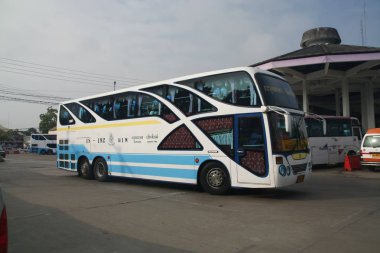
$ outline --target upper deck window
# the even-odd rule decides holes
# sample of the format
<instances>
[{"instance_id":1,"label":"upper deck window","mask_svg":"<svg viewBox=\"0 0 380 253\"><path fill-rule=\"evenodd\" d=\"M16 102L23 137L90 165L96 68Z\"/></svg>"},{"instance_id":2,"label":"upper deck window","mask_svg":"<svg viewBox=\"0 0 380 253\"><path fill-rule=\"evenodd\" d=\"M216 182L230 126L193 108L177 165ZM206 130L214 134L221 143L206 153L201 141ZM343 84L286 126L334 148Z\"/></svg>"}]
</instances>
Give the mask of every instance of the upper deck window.
<instances>
[{"instance_id":1,"label":"upper deck window","mask_svg":"<svg viewBox=\"0 0 380 253\"><path fill-rule=\"evenodd\" d=\"M253 81L251 77L248 73L244 72L234 72L230 73L209 76L186 80L177 82L177 83L189 86L200 91L210 97L219 101L224 102L230 104L244 106L262 106L259 96Z\"/></svg>"},{"instance_id":2,"label":"upper deck window","mask_svg":"<svg viewBox=\"0 0 380 253\"><path fill-rule=\"evenodd\" d=\"M42 135L31 135L32 139L37 140L46 140L44 136Z\"/></svg>"},{"instance_id":3,"label":"upper deck window","mask_svg":"<svg viewBox=\"0 0 380 253\"><path fill-rule=\"evenodd\" d=\"M57 135L44 135L47 140L56 140L57 139Z\"/></svg>"},{"instance_id":4,"label":"upper deck window","mask_svg":"<svg viewBox=\"0 0 380 253\"><path fill-rule=\"evenodd\" d=\"M65 104L66 107L81 121L85 123L91 123L96 122L96 119L92 116L90 112L81 105L77 103L68 103L70 104Z\"/></svg>"},{"instance_id":5,"label":"upper deck window","mask_svg":"<svg viewBox=\"0 0 380 253\"><path fill-rule=\"evenodd\" d=\"M167 122L172 123L178 120L178 118L171 110L158 100L152 96L136 92L125 92L121 93L82 101L80 102L84 104L102 118L109 121L118 120L129 119L143 117L151 117L155 116L160 117L166 120Z\"/></svg>"},{"instance_id":6,"label":"upper deck window","mask_svg":"<svg viewBox=\"0 0 380 253\"><path fill-rule=\"evenodd\" d=\"M64 126L67 125L71 125L75 124L75 121L66 108L61 105L60 107L59 120L60 124Z\"/></svg>"},{"instance_id":7,"label":"upper deck window","mask_svg":"<svg viewBox=\"0 0 380 253\"><path fill-rule=\"evenodd\" d=\"M201 113L217 111L217 109L209 103L203 99L191 92L185 89L174 86L166 85L163 85L144 89L144 91L151 92L160 96L166 99L176 106L179 110L187 116L189 116Z\"/></svg>"},{"instance_id":8,"label":"upper deck window","mask_svg":"<svg viewBox=\"0 0 380 253\"><path fill-rule=\"evenodd\" d=\"M255 77L262 92L266 105L270 105L295 109L299 110L300 109L295 95L289 84L285 80L269 75L261 73L256 73Z\"/></svg>"}]
</instances>

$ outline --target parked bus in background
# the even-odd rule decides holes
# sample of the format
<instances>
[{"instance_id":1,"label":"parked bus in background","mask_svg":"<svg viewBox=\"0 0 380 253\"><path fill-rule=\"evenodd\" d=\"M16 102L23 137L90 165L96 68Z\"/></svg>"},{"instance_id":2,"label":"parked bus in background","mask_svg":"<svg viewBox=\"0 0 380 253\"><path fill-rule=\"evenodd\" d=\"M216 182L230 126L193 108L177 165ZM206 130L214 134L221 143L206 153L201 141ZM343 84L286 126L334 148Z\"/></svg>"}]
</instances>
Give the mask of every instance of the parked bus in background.
<instances>
[{"instance_id":1,"label":"parked bus in background","mask_svg":"<svg viewBox=\"0 0 380 253\"><path fill-rule=\"evenodd\" d=\"M324 164L333 165L339 163L343 163L346 155L356 155L360 149L360 146L362 138L362 132L359 120L353 117L333 116L327 116L311 115L305 117L306 126L308 135L309 144L311 151L312 165Z\"/></svg>"},{"instance_id":2,"label":"parked bus in background","mask_svg":"<svg viewBox=\"0 0 380 253\"><path fill-rule=\"evenodd\" d=\"M30 144L30 152L32 153L43 154L47 154L51 155L52 154L56 154L57 140L57 135L53 134L33 134L31 135Z\"/></svg>"},{"instance_id":3,"label":"parked bus in background","mask_svg":"<svg viewBox=\"0 0 380 253\"><path fill-rule=\"evenodd\" d=\"M94 177L100 181L105 181L111 176L118 176L194 184L198 184L206 191L212 194L224 194L232 187L265 188L280 187L302 182L309 177L311 170L311 163L304 120L304 114L300 109L295 96L288 83L280 77L272 73L248 67L242 67L193 75L120 90L65 102L60 105L57 128L58 136L57 167L64 170L77 171L79 175L88 179Z\"/></svg>"}]
</instances>

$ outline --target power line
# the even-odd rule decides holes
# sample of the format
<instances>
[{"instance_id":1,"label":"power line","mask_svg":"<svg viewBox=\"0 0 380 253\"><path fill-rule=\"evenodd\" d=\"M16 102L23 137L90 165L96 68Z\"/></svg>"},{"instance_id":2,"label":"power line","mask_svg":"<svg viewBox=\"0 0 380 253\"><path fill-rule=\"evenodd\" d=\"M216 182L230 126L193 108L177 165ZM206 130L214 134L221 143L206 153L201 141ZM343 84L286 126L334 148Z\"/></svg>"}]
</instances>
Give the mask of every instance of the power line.
<instances>
[{"instance_id":1,"label":"power line","mask_svg":"<svg viewBox=\"0 0 380 253\"><path fill-rule=\"evenodd\" d=\"M113 80L115 79L119 81L124 81L129 82L132 80L142 82L151 82L148 80L141 79L130 77L115 76L106 74L101 74L89 72L78 70L66 68L52 66L50 65L46 65L23 61L2 57L0 57L0 59L8 61L30 64L37 66L48 68L56 69L57 71L58 72L64 70L71 72L75 72L79 74L75 74L78 75L83 74L97 76L101 78L102 77L107 77L108 81L109 79ZM30 68L38 68L34 66ZM7 63L10 64L12 63ZM54 70L49 70L52 71Z\"/></svg>"},{"instance_id":2,"label":"power line","mask_svg":"<svg viewBox=\"0 0 380 253\"><path fill-rule=\"evenodd\" d=\"M46 101L40 100L30 99L20 98L5 96L0 95L0 100L13 101L22 102L38 104L52 105L56 105L60 103Z\"/></svg>"},{"instance_id":3,"label":"power line","mask_svg":"<svg viewBox=\"0 0 380 253\"><path fill-rule=\"evenodd\" d=\"M25 69L11 67L5 66L0 66L0 68L4 68L18 71L22 71L27 72L39 74L56 77L70 78L71 79L77 80L81 80L98 83L105 83L104 81L100 81L96 80L83 78L73 77L65 75L57 74L43 73L45 72L36 71Z\"/></svg>"},{"instance_id":4,"label":"power line","mask_svg":"<svg viewBox=\"0 0 380 253\"><path fill-rule=\"evenodd\" d=\"M80 80L97 83L101 83L103 84L105 83L104 79L108 82L112 82L115 80L109 78L89 77L91 78L100 79L98 80L91 79L85 78L81 78L84 76L84 77L88 77L88 76L75 74L59 71L54 71L52 72L62 73L65 75L60 74L56 74L47 72L43 72L32 70L29 68L34 69L34 67L31 67L22 65L14 64L10 64L13 66L13 65L22 66L30 69L28 69L16 67L3 66L0 65L0 68L2 68L19 71L45 75L55 77L60 77L72 79L76 80ZM41 68L37 68L35 69L39 69L47 71L52 71ZM135 81L127 81L134 84L135 84ZM0 64L4 63L0 61Z\"/></svg>"},{"instance_id":5,"label":"power line","mask_svg":"<svg viewBox=\"0 0 380 253\"><path fill-rule=\"evenodd\" d=\"M16 71L6 70L0 69L0 71L11 73L19 74L27 76L30 76L39 77L51 79L63 81L66 81L74 83L79 83L91 85L107 87L112 87L112 85L105 85L87 82L79 81L72 80L63 78L57 78L49 76L40 75L34 74L25 73Z\"/></svg>"},{"instance_id":6,"label":"power line","mask_svg":"<svg viewBox=\"0 0 380 253\"><path fill-rule=\"evenodd\" d=\"M66 89L62 90L58 90L54 89L55 90L43 89L32 89L34 90L27 89L13 88L13 87L18 85L6 83L0 82L0 88L5 89L9 90L7 91L24 92L37 92L41 93L46 92L53 92L55 93L58 92L60 93L69 92L71 93L76 92L77 94L78 90L70 90ZM25 86L27 85L23 85L21 86ZM46 93L43 95L47 95ZM20 86L19 84L18 86Z\"/></svg>"},{"instance_id":7,"label":"power line","mask_svg":"<svg viewBox=\"0 0 380 253\"><path fill-rule=\"evenodd\" d=\"M36 69L50 72L61 73L74 76L81 76L89 78L93 78L102 80L111 81L115 80L127 82L134 82L132 83L140 82L138 83L144 82L144 80L129 78L128 79L130 80L125 80L118 78L105 76L94 74L86 74L80 73L82 72L77 73L70 71L65 71L53 69L48 69L45 67L38 67L21 64L13 63L2 61L0 59L0 64L2 64L14 66L23 67L31 69ZM9 68L11 67L6 67Z\"/></svg>"},{"instance_id":8,"label":"power line","mask_svg":"<svg viewBox=\"0 0 380 253\"><path fill-rule=\"evenodd\" d=\"M51 100L69 100L73 98L71 98L59 97L47 95L40 95L24 93L20 93L4 90L0 88L0 93L11 95L22 96L33 97L37 98L41 98Z\"/></svg>"}]
</instances>

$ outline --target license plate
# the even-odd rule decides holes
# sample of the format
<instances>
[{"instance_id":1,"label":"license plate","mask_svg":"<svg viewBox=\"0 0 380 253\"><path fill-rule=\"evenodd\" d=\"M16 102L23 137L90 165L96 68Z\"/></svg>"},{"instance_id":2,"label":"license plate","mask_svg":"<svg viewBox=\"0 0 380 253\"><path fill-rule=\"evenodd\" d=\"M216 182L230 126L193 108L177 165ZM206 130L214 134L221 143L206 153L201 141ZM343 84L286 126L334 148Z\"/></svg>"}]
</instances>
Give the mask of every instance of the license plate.
<instances>
[{"instance_id":1,"label":"license plate","mask_svg":"<svg viewBox=\"0 0 380 253\"><path fill-rule=\"evenodd\" d=\"M297 178L296 183L302 183L304 181L305 175L299 175Z\"/></svg>"}]
</instances>

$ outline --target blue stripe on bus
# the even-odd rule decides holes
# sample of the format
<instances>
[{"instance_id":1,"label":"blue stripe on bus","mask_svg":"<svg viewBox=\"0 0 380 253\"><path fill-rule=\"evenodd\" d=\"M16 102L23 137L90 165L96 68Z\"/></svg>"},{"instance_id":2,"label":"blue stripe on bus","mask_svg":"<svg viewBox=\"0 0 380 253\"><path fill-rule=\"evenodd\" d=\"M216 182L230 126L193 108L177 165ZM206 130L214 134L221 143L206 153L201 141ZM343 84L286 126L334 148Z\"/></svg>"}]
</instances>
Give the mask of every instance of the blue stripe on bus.
<instances>
[{"instance_id":1,"label":"blue stripe on bus","mask_svg":"<svg viewBox=\"0 0 380 253\"><path fill-rule=\"evenodd\" d=\"M121 162L140 163L144 163L167 164L171 164L190 165L194 165L195 163L194 159L194 155L173 155L161 154L163 155L155 154L110 154L110 158L112 162ZM203 158L205 156L199 156Z\"/></svg>"},{"instance_id":2,"label":"blue stripe on bus","mask_svg":"<svg viewBox=\"0 0 380 253\"><path fill-rule=\"evenodd\" d=\"M165 164L177 165L198 165L207 160L212 158L208 155L200 155L192 154L186 155L182 155L164 154L168 151L159 151L163 154L137 154L115 153L110 153L88 152L87 148L83 145L67 145L69 150L57 150L58 154L75 154L77 158L81 155L85 155L89 160L93 160L96 156L100 156L107 160L114 162L144 163ZM198 160L200 161L196 164L194 158L200 159ZM109 155L110 159L107 159ZM182 152L187 152L186 150Z\"/></svg>"},{"instance_id":3,"label":"blue stripe on bus","mask_svg":"<svg viewBox=\"0 0 380 253\"><path fill-rule=\"evenodd\" d=\"M112 165L110 171L112 173L121 173L139 175L157 176L164 177L176 178L195 179L197 178L197 174L195 170L183 170L179 169L163 168L148 167L130 166L116 165Z\"/></svg>"}]
</instances>

